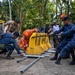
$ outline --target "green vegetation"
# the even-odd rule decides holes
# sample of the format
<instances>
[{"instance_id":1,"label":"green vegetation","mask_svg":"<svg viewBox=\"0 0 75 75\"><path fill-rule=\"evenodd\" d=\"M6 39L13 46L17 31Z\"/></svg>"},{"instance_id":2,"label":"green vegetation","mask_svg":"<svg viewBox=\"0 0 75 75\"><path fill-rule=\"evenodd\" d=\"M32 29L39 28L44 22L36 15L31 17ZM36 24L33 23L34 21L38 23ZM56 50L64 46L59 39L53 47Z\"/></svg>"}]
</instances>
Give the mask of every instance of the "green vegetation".
<instances>
[{"instance_id":1,"label":"green vegetation","mask_svg":"<svg viewBox=\"0 0 75 75\"><path fill-rule=\"evenodd\" d=\"M70 16L71 19L74 23L75 21L75 0L11 0L12 14L12 19L14 20L15 18L19 18L21 22L21 29L23 29L23 30L28 28L41 27L45 26L46 23L52 24L55 20L59 22L61 25L60 17L59 19L60 14L65 13L69 16ZM3 0L0 8L0 18L7 21L9 18L9 9L8 0Z\"/></svg>"}]
</instances>

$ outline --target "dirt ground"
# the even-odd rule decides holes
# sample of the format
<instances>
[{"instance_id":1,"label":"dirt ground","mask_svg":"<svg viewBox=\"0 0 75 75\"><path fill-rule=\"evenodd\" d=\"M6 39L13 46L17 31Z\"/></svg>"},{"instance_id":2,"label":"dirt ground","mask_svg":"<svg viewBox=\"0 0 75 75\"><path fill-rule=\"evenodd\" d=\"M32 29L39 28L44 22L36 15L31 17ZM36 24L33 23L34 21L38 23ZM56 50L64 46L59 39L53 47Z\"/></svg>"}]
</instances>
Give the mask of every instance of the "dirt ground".
<instances>
[{"instance_id":1,"label":"dirt ground","mask_svg":"<svg viewBox=\"0 0 75 75\"><path fill-rule=\"evenodd\" d=\"M26 71L23 75L75 75L75 65L71 66L70 64L69 66L69 62L72 60L70 59L62 60L61 65L56 65L54 62L56 61L50 61L50 58L55 54L52 54L48 57L46 57L41 59ZM20 72L20 70L26 66L27 65L34 60L36 59L29 58L19 63L15 62L20 59L21 59L21 57L15 56L14 55L14 53L12 54L15 58L14 60L7 60L3 58L5 57L0 57L0 75L21 75Z\"/></svg>"}]
</instances>

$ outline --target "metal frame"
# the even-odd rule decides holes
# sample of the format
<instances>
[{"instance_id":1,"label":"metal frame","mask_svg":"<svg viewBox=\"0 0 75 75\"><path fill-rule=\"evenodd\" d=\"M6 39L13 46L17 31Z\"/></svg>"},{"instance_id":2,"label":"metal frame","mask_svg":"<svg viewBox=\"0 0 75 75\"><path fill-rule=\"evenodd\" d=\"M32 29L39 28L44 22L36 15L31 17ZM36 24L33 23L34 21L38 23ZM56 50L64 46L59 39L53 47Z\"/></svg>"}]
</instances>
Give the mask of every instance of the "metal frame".
<instances>
[{"instance_id":1,"label":"metal frame","mask_svg":"<svg viewBox=\"0 0 75 75\"><path fill-rule=\"evenodd\" d=\"M27 54L24 55L25 57L19 60L17 60L17 63L19 63L28 58L37 58L35 60L30 63L30 64L26 66L22 69L21 69L20 73L22 74L26 71L33 65L38 61L39 61L40 58L43 58L50 55L52 52L53 54L53 52L49 50L50 51L48 51L41 55L25 55Z\"/></svg>"},{"instance_id":2,"label":"metal frame","mask_svg":"<svg viewBox=\"0 0 75 75\"><path fill-rule=\"evenodd\" d=\"M34 58L41 57L42 58L46 56L50 56L48 55L52 53L48 52L45 52L44 54L40 55L23 55L26 57L30 57Z\"/></svg>"},{"instance_id":3,"label":"metal frame","mask_svg":"<svg viewBox=\"0 0 75 75\"><path fill-rule=\"evenodd\" d=\"M38 61L40 61L38 60L42 57L39 57L36 59L28 65L22 69L21 69L20 73L22 74L33 65Z\"/></svg>"},{"instance_id":4,"label":"metal frame","mask_svg":"<svg viewBox=\"0 0 75 75\"><path fill-rule=\"evenodd\" d=\"M19 63L24 60L28 58L26 57L23 58L19 60L17 60L17 63Z\"/></svg>"}]
</instances>

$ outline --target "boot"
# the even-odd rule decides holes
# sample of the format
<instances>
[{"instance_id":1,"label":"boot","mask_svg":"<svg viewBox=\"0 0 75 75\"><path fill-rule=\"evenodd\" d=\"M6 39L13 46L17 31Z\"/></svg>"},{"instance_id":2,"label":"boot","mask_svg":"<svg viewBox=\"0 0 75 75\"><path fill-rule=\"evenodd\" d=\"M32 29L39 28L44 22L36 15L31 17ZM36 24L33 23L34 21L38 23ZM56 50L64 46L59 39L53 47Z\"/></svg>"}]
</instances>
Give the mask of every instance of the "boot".
<instances>
[{"instance_id":1,"label":"boot","mask_svg":"<svg viewBox=\"0 0 75 75\"><path fill-rule=\"evenodd\" d=\"M60 64L61 58L60 56L55 63L55 64L60 65L61 63Z\"/></svg>"},{"instance_id":2,"label":"boot","mask_svg":"<svg viewBox=\"0 0 75 75\"><path fill-rule=\"evenodd\" d=\"M75 60L73 60L68 64L71 65L75 65Z\"/></svg>"},{"instance_id":3,"label":"boot","mask_svg":"<svg viewBox=\"0 0 75 75\"><path fill-rule=\"evenodd\" d=\"M52 58L49 60L57 60L58 54L54 54L56 55Z\"/></svg>"},{"instance_id":4,"label":"boot","mask_svg":"<svg viewBox=\"0 0 75 75\"><path fill-rule=\"evenodd\" d=\"M15 59L9 55L13 54L12 53L12 51L9 51L6 57L6 59Z\"/></svg>"},{"instance_id":5,"label":"boot","mask_svg":"<svg viewBox=\"0 0 75 75\"><path fill-rule=\"evenodd\" d=\"M10 57L6 57L6 59L15 59L13 57L9 56Z\"/></svg>"},{"instance_id":6,"label":"boot","mask_svg":"<svg viewBox=\"0 0 75 75\"><path fill-rule=\"evenodd\" d=\"M71 65L75 65L75 60L74 51L71 51L72 59L72 61L68 64Z\"/></svg>"}]
</instances>

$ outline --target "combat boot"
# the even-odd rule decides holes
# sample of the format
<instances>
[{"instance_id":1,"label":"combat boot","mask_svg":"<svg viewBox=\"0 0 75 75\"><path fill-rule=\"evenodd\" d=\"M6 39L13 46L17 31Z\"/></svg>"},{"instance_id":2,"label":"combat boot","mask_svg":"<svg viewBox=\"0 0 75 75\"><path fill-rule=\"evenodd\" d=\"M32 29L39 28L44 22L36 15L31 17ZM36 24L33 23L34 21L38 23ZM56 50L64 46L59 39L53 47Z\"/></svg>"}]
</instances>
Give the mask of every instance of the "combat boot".
<instances>
[{"instance_id":1,"label":"combat boot","mask_svg":"<svg viewBox=\"0 0 75 75\"><path fill-rule=\"evenodd\" d=\"M68 64L71 65L75 65L75 60L73 60Z\"/></svg>"},{"instance_id":2,"label":"combat boot","mask_svg":"<svg viewBox=\"0 0 75 75\"><path fill-rule=\"evenodd\" d=\"M72 57L72 61L68 64L71 65L75 65L75 58L74 51L71 52Z\"/></svg>"},{"instance_id":3,"label":"combat boot","mask_svg":"<svg viewBox=\"0 0 75 75\"><path fill-rule=\"evenodd\" d=\"M60 65L61 63L60 64L61 58L60 56L55 63L55 64Z\"/></svg>"},{"instance_id":4,"label":"combat boot","mask_svg":"<svg viewBox=\"0 0 75 75\"><path fill-rule=\"evenodd\" d=\"M57 60L58 54L54 54L56 55L49 60Z\"/></svg>"}]
</instances>

